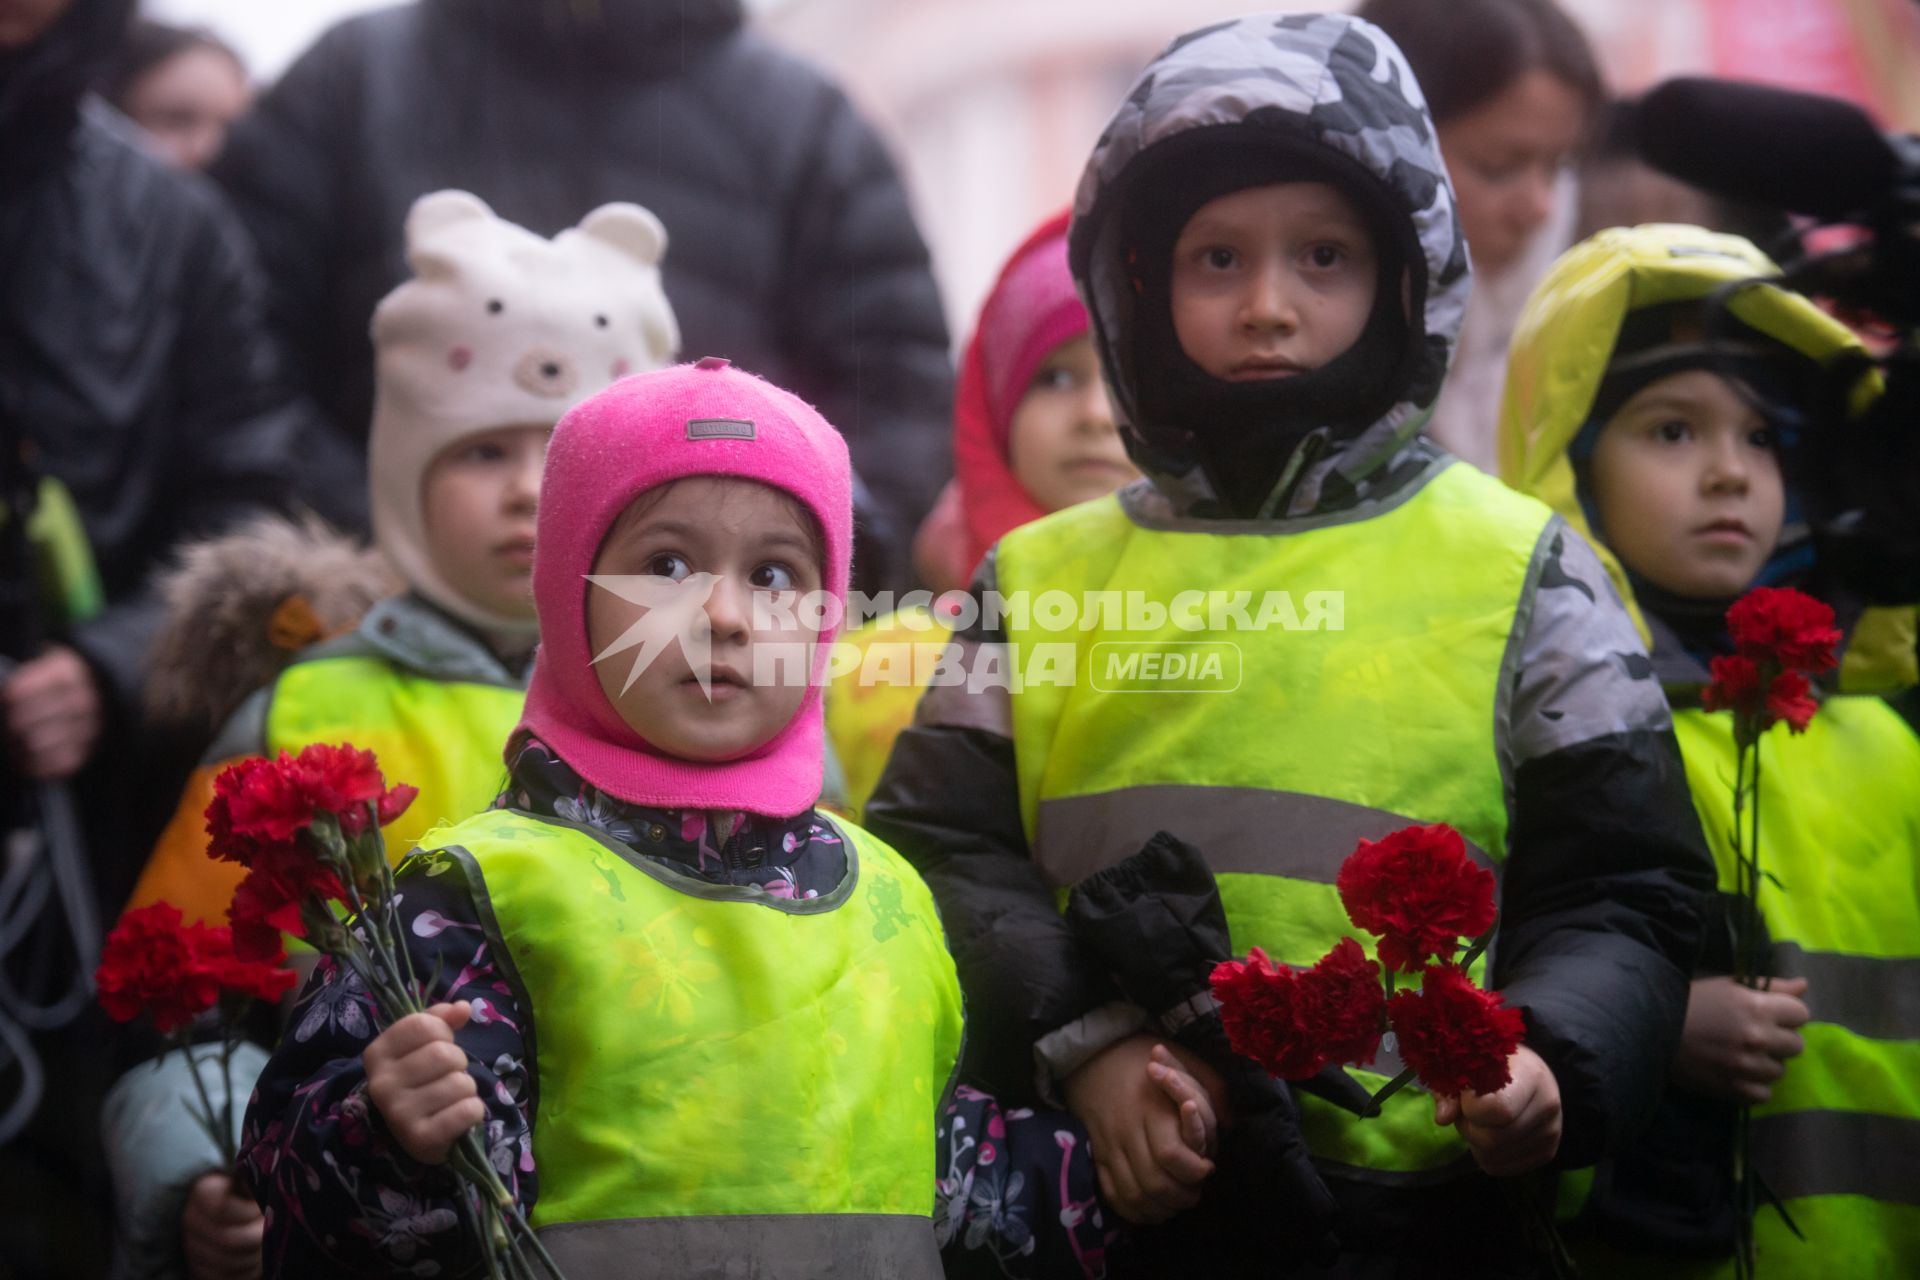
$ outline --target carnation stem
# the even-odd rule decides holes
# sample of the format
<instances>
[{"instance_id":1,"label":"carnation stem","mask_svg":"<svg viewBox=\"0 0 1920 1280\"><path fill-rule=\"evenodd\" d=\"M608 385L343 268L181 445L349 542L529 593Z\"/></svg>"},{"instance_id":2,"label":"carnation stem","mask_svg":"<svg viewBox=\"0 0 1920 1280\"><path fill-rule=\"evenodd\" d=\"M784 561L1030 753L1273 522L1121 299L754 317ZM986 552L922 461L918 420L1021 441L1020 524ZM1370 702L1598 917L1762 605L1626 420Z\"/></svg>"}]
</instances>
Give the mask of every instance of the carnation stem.
<instances>
[{"instance_id":1,"label":"carnation stem","mask_svg":"<svg viewBox=\"0 0 1920 1280\"><path fill-rule=\"evenodd\" d=\"M1736 713L1736 769L1731 837L1736 871L1735 888L1739 913L1734 957L1735 981L1750 987L1758 985L1760 964L1760 917L1757 901L1759 886L1759 761L1758 742L1762 729L1757 717ZM1739 1280L1751 1280L1755 1270L1752 1224L1757 1204L1757 1181L1752 1162L1750 1106L1738 1107L1732 1154L1736 1221L1735 1273Z\"/></svg>"},{"instance_id":2,"label":"carnation stem","mask_svg":"<svg viewBox=\"0 0 1920 1280\"><path fill-rule=\"evenodd\" d=\"M409 1014L424 1011L428 994L417 986L410 955L404 943L389 869L364 898L351 870L353 858L341 856L349 872L343 877L344 903L353 914L339 956L372 992L382 1021L388 1025ZM530 1280L542 1273L554 1280L564 1280L560 1269L534 1233L516 1199L490 1161L480 1130L468 1129L450 1151L450 1163L468 1188L477 1217L475 1226L490 1280ZM371 822L358 839L379 839L377 823ZM384 847L379 853L384 867Z\"/></svg>"},{"instance_id":3,"label":"carnation stem","mask_svg":"<svg viewBox=\"0 0 1920 1280\"><path fill-rule=\"evenodd\" d=\"M199 1072L199 1066L191 1046L186 1043L183 1035L178 1046L187 1059L188 1072L200 1104L200 1113L197 1118L221 1153L226 1169L230 1171L234 1168L236 1159L230 1128L221 1126L221 1117L217 1116ZM227 1092L231 1095L230 1080Z\"/></svg>"},{"instance_id":4,"label":"carnation stem","mask_svg":"<svg viewBox=\"0 0 1920 1280\"><path fill-rule=\"evenodd\" d=\"M221 1117L221 1150L227 1166L235 1181L239 1181L237 1166L237 1153L232 1140L234 1105L234 1090L231 1067L232 1054L236 1046L236 1039L231 1034L223 1037L220 1056L221 1076L225 1091Z\"/></svg>"},{"instance_id":5,"label":"carnation stem","mask_svg":"<svg viewBox=\"0 0 1920 1280\"><path fill-rule=\"evenodd\" d=\"M1369 1118L1380 1115L1383 1102L1417 1079L1417 1073L1411 1068L1405 1068L1378 1091L1371 1096L1369 1109L1364 1115Z\"/></svg>"},{"instance_id":6,"label":"carnation stem","mask_svg":"<svg viewBox=\"0 0 1920 1280\"><path fill-rule=\"evenodd\" d=\"M517 1201L489 1160L476 1130L468 1130L457 1144L453 1152L456 1163L495 1213L504 1219L509 1228L509 1237L528 1249L544 1273L556 1280L564 1280L557 1265L534 1232ZM522 1256L522 1267L531 1266Z\"/></svg>"},{"instance_id":7,"label":"carnation stem","mask_svg":"<svg viewBox=\"0 0 1920 1280\"><path fill-rule=\"evenodd\" d=\"M345 956L350 957L356 972L374 994L389 1024L409 1014L423 1011L424 1007L415 993L396 981L397 972L392 956L394 944L374 912L369 909L350 879L345 887L354 919L358 921L368 936L362 940L350 927L345 930L347 938Z\"/></svg>"},{"instance_id":8,"label":"carnation stem","mask_svg":"<svg viewBox=\"0 0 1920 1280\"><path fill-rule=\"evenodd\" d=\"M480 1198L476 1196L476 1229L480 1239L482 1253L490 1280L507 1280L501 1269L499 1256L495 1242L495 1230L497 1218Z\"/></svg>"},{"instance_id":9,"label":"carnation stem","mask_svg":"<svg viewBox=\"0 0 1920 1280\"><path fill-rule=\"evenodd\" d=\"M1483 955L1491 944L1498 922L1496 914L1495 924L1491 926L1482 934L1473 940L1460 962L1460 967L1463 972L1471 971L1472 964Z\"/></svg>"},{"instance_id":10,"label":"carnation stem","mask_svg":"<svg viewBox=\"0 0 1920 1280\"><path fill-rule=\"evenodd\" d=\"M1748 923L1749 927L1745 942L1747 953L1745 959L1748 976L1757 981L1762 975L1762 971L1772 969L1763 956L1761 943L1762 931L1761 914L1758 908L1758 895L1762 881L1760 839L1761 761L1757 740L1752 748L1750 824L1748 847L1750 874L1747 899Z\"/></svg>"}]
</instances>

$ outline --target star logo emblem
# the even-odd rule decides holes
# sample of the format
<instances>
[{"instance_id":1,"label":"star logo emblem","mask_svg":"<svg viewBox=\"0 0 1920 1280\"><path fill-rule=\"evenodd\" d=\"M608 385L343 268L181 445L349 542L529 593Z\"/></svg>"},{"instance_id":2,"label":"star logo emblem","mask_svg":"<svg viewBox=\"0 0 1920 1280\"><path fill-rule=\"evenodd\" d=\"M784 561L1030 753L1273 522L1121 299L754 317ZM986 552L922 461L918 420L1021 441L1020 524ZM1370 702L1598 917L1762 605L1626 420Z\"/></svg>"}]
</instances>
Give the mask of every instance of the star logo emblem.
<instances>
[{"instance_id":1,"label":"star logo emblem","mask_svg":"<svg viewBox=\"0 0 1920 1280\"><path fill-rule=\"evenodd\" d=\"M678 643L705 695L711 700L711 623L704 608L721 576L697 571L680 580L654 575L586 575L591 585L647 610L591 660L593 665L632 649L635 653L621 693L627 692L647 668L672 645Z\"/></svg>"}]
</instances>

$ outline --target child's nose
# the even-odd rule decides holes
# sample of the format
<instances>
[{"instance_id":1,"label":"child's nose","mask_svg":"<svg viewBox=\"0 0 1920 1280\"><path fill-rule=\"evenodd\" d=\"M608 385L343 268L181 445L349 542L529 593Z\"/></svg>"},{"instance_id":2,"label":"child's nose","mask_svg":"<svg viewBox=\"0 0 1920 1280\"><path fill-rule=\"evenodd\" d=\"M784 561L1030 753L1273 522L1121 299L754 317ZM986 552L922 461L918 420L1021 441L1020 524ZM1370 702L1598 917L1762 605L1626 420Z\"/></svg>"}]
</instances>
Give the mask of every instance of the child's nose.
<instances>
[{"instance_id":1,"label":"child's nose","mask_svg":"<svg viewBox=\"0 0 1920 1280\"><path fill-rule=\"evenodd\" d=\"M1708 464L1704 479L1708 490L1716 492L1745 492L1750 480L1749 461L1737 436L1721 435L1715 439L1708 457Z\"/></svg>"},{"instance_id":2,"label":"child's nose","mask_svg":"<svg viewBox=\"0 0 1920 1280\"><path fill-rule=\"evenodd\" d=\"M1284 268L1277 264L1271 264L1255 272L1250 282L1242 320L1251 328L1291 330L1296 327L1298 318L1293 303Z\"/></svg>"},{"instance_id":3,"label":"child's nose","mask_svg":"<svg viewBox=\"0 0 1920 1280\"><path fill-rule=\"evenodd\" d=\"M510 474L506 500L510 508L516 510L533 510L537 508L544 468L544 458L542 451L530 451L517 460Z\"/></svg>"},{"instance_id":4,"label":"child's nose","mask_svg":"<svg viewBox=\"0 0 1920 1280\"><path fill-rule=\"evenodd\" d=\"M1115 429L1114 415L1103 378L1096 376L1087 381L1081 404L1080 421L1084 429L1095 434L1112 433Z\"/></svg>"},{"instance_id":5,"label":"child's nose","mask_svg":"<svg viewBox=\"0 0 1920 1280\"><path fill-rule=\"evenodd\" d=\"M714 641L735 640L745 638L751 631L751 592L745 581L736 581L734 575L721 575L715 583L706 603L705 608Z\"/></svg>"}]
</instances>

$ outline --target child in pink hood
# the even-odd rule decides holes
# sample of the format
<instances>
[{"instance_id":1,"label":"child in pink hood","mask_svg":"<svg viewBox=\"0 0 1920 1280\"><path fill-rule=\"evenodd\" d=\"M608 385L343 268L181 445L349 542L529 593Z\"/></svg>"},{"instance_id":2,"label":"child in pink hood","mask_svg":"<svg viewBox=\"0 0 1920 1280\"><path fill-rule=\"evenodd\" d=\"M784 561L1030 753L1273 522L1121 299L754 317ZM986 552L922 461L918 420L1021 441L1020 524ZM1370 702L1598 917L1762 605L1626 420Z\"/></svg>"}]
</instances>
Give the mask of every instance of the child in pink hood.
<instances>
[{"instance_id":1,"label":"child in pink hood","mask_svg":"<svg viewBox=\"0 0 1920 1280\"><path fill-rule=\"evenodd\" d=\"M1036 228L1008 259L982 307L960 371L954 410L954 479L916 538L916 563L934 593L963 588L986 553L1006 532L1060 509L1104 495L1139 478L1117 432L1083 306L1074 287L1067 260L1067 215L1062 211ZM838 673L829 694L828 725L836 755L846 774L848 807L855 817L878 779L895 737L911 721L925 675L913 666L913 649L926 654L946 644L950 633L936 609L903 608L847 637L862 659Z\"/></svg>"},{"instance_id":2,"label":"child in pink hood","mask_svg":"<svg viewBox=\"0 0 1920 1280\"><path fill-rule=\"evenodd\" d=\"M805 403L714 359L626 379L567 414L549 445L533 582L542 636L523 719L506 748L511 777L491 811L427 834L400 876L404 935L434 1007L375 1034L367 992L326 962L302 996L248 1115L243 1169L268 1213L267 1271L281 1276L483 1271L464 1194L444 1168L452 1145L472 1128L569 1277L733 1274L810 1280L857 1255L883 1275L929 1280L941 1274L932 1220L936 1118L947 1097L962 1026L957 981L927 889L890 848L815 809L823 771L821 679L845 597L851 536L850 471L843 439Z\"/></svg>"}]
</instances>

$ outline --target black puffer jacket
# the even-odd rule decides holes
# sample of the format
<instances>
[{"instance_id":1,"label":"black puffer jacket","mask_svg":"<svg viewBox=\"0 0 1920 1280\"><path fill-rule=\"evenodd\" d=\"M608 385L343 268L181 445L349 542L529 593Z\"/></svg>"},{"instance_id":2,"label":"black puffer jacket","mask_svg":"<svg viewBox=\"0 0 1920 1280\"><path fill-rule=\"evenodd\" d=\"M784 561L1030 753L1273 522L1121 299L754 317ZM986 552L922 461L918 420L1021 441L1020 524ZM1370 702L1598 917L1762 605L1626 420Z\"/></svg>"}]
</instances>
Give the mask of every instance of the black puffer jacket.
<instances>
[{"instance_id":1,"label":"black puffer jacket","mask_svg":"<svg viewBox=\"0 0 1920 1280\"><path fill-rule=\"evenodd\" d=\"M425 0L344 21L320 37L233 133L216 172L258 241L272 277L275 322L304 379L344 434L362 440L370 417L372 366L366 325L374 303L404 277L403 216L417 195L448 186L474 191L503 217L549 236L604 201L633 200L658 214L670 234L663 274L690 356L723 355L812 401L849 439L855 466L903 540L945 480L951 381L946 330L926 252L895 170L874 133L822 76L742 26L739 0L604 0L590 7L557 0Z\"/></svg>"},{"instance_id":2,"label":"black puffer jacket","mask_svg":"<svg viewBox=\"0 0 1920 1280\"><path fill-rule=\"evenodd\" d=\"M292 398L264 329L264 285L244 233L209 183L172 171L141 149L129 124L84 92L88 73L124 25L131 0L78 0L38 42L0 60L0 446L22 449L30 465L65 482L75 499L101 573L108 608L68 638L105 678L110 703L122 713L134 704L157 611L143 593L149 573L181 538L207 533L262 505L282 505L298 490L335 518L365 504L357 465Z\"/></svg>"}]
</instances>

